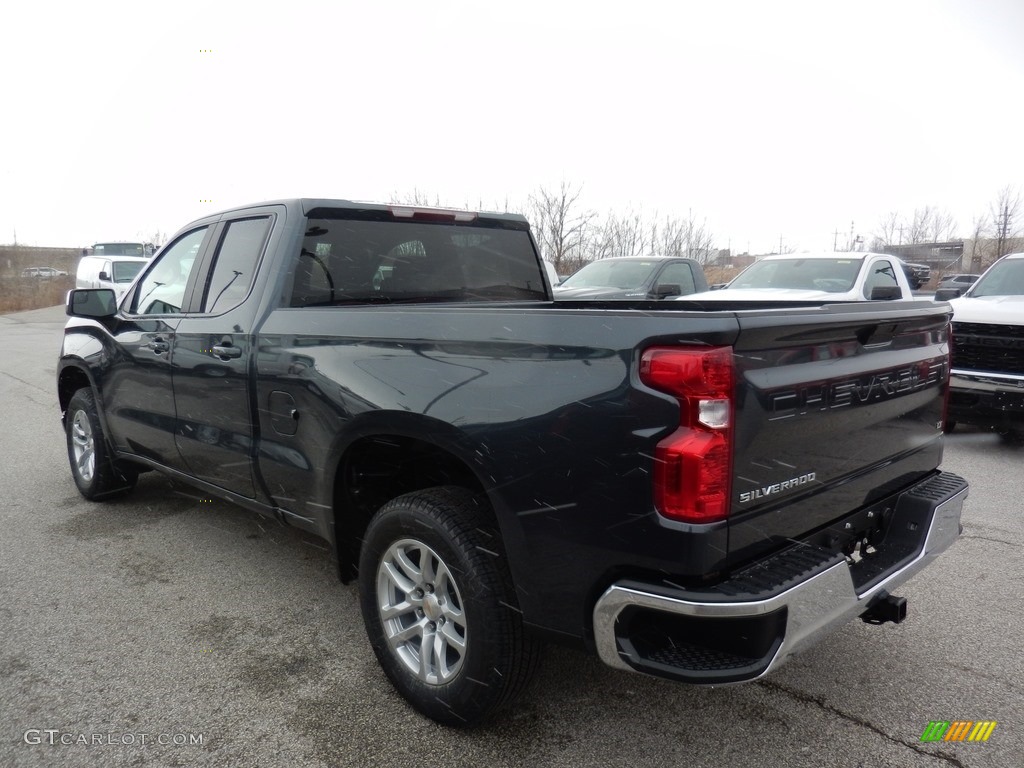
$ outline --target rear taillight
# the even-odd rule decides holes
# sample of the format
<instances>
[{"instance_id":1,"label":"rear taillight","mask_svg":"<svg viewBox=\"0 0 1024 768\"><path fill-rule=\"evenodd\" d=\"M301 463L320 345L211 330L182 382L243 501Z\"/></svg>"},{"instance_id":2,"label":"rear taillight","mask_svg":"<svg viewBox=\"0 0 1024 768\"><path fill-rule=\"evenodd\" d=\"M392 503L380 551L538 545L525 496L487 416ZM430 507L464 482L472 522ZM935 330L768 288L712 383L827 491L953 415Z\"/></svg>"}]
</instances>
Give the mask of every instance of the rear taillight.
<instances>
[{"instance_id":1,"label":"rear taillight","mask_svg":"<svg viewBox=\"0 0 1024 768\"><path fill-rule=\"evenodd\" d=\"M654 347L643 351L640 366L640 379L648 386L676 397L680 405L680 423L677 430L659 443L656 449L654 473L654 502L659 513L668 518L689 523L705 523L718 521L728 517L731 492L734 370L731 347L694 348Z\"/></svg>"}]
</instances>

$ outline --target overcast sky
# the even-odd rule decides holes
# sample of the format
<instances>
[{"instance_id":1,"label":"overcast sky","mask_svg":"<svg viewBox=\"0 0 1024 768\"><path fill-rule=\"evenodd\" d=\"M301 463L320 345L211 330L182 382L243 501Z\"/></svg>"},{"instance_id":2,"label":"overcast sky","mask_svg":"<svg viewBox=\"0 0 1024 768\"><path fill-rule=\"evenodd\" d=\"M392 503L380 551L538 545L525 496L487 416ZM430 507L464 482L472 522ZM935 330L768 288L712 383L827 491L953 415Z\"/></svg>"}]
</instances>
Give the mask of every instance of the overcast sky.
<instances>
[{"instance_id":1,"label":"overcast sky","mask_svg":"<svg viewBox=\"0 0 1024 768\"><path fill-rule=\"evenodd\" d=\"M870 235L884 214L929 205L949 210L967 235L973 217L985 212L1001 187L1024 185L1024 0L949 0L864 2L556 2L245 2L110 3L110 2L8 3L0 13L0 243L69 246L173 232L194 218L238 204L297 195L381 201L416 190L449 204L518 207L537 186L582 185L582 203L600 213L634 211L706 218L719 246L761 252L785 247L831 248L834 230Z\"/></svg>"}]
</instances>

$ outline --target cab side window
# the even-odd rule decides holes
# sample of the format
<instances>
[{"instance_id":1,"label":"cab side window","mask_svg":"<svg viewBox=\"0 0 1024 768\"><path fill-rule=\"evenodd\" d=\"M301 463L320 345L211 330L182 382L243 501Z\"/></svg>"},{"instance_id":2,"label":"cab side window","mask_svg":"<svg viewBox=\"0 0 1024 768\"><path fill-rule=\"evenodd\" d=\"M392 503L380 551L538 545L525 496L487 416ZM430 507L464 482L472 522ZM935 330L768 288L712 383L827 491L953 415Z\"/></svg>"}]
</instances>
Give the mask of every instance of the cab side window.
<instances>
[{"instance_id":1,"label":"cab side window","mask_svg":"<svg viewBox=\"0 0 1024 768\"><path fill-rule=\"evenodd\" d=\"M136 314L173 314L181 312L188 281L193 269L197 268L197 258L207 230L205 226L191 231L184 235L162 253L158 261L145 276L136 289L131 305L130 312Z\"/></svg>"},{"instance_id":2,"label":"cab side window","mask_svg":"<svg viewBox=\"0 0 1024 768\"><path fill-rule=\"evenodd\" d=\"M270 225L270 217L262 217L232 221L227 226L221 239L214 266L207 284L203 305L203 313L221 313L238 306L249 292Z\"/></svg>"},{"instance_id":3,"label":"cab side window","mask_svg":"<svg viewBox=\"0 0 1024 768\"><path fill-rule=\"evenodd\" d=\"M867 278L864 285L864 298L871 298L872 290L876 287L897 287L899 284L895 276L895 272L891 262L884 260L877 260L870 267L871 273Z\"/></svg>"},{"instance_id":4,"label":"cab side window","mask_svg":"<svg viewBox=\"0 0 1024 768\"><path fill-rule=\"evenodd\" d=\"M694 279L690 264L678 262L666 266L658 280L658 285L665 285L669 284L678 285L680 289L680 295L688 295L694 293L696 288Z\"/></svg>"}]
</instances>

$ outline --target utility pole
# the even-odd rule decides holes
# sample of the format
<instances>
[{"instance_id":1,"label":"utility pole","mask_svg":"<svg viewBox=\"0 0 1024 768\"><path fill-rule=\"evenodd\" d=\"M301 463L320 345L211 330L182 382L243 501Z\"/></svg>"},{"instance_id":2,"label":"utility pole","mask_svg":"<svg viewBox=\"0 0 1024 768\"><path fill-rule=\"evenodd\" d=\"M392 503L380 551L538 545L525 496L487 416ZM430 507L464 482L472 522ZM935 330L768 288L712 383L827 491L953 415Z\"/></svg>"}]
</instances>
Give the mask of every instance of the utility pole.
<instances>
[{"instance_id":1,"label":"utility pole","mask_svg":"<svg viewBox=\"0 0 1024 768\"><path fill-rule=\"evenodd\" d=\"M898 227L899 237L899 245L902 245L902 240L904 227L902 224Z\"/></svg>"}]
</instances>

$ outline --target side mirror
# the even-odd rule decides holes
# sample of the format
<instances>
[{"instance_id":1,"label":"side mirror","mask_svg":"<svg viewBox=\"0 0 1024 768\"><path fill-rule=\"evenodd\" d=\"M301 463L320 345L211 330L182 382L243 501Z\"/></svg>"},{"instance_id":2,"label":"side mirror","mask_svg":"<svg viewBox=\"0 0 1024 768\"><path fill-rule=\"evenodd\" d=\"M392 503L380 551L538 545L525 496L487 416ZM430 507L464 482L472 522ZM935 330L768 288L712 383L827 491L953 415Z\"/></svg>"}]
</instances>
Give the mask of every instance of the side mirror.
<instances>
[{"instance_id":1,"label":"side mirror","mask_svg":"<svg viewBox=\"0 0 1024 768\"><path fill-rule=\"evenodd\" d=\"M112 289L74 289L68 292L66 300L66 314L70 316L94 318L98 319L111 317L115 315L117 311L116 295Z\"/></svg>"},{"instance_id":2,"label":"side mirror","mask_svg":"<svg viewBox=\"0 0 1024 768\"><path fill-rule=\"evenodd\" d=\"M655 289L655 296L658 300L681 295L681 288L679 284L658 284Z\"/></svg>"},{"instance_id":3,"label":"side mirror","mask_svg":"<svg viewBox=\"0 0 1024 768\"><path fill-rule=\"evenodd\" d=\"M105 271L100 271L98 277L99 280L106 281L110 282L110 278L109 274Z\"/></svg>"},{"instance_id":4,"label":"side mirror","mask_svg":"<svg viewBox=\"0 0 1024 768\"><path fill-rule=\"evenodd\" d=\"M870 300L897 300L902 298L902 289L898 286L876 286L872 288L870 295Z\"/></svg>"},{"instance_id":5,"label":"side mirror","mask_svg":"<svg viewBox=\"0 0 1024 768\"><path fill-rule=\"evenodd\" d=\"M959 298L962 294L961 288L945 288L937 290L934 296L934 301L948 301L952 299Z\"/></svg>"}]
</instances>

